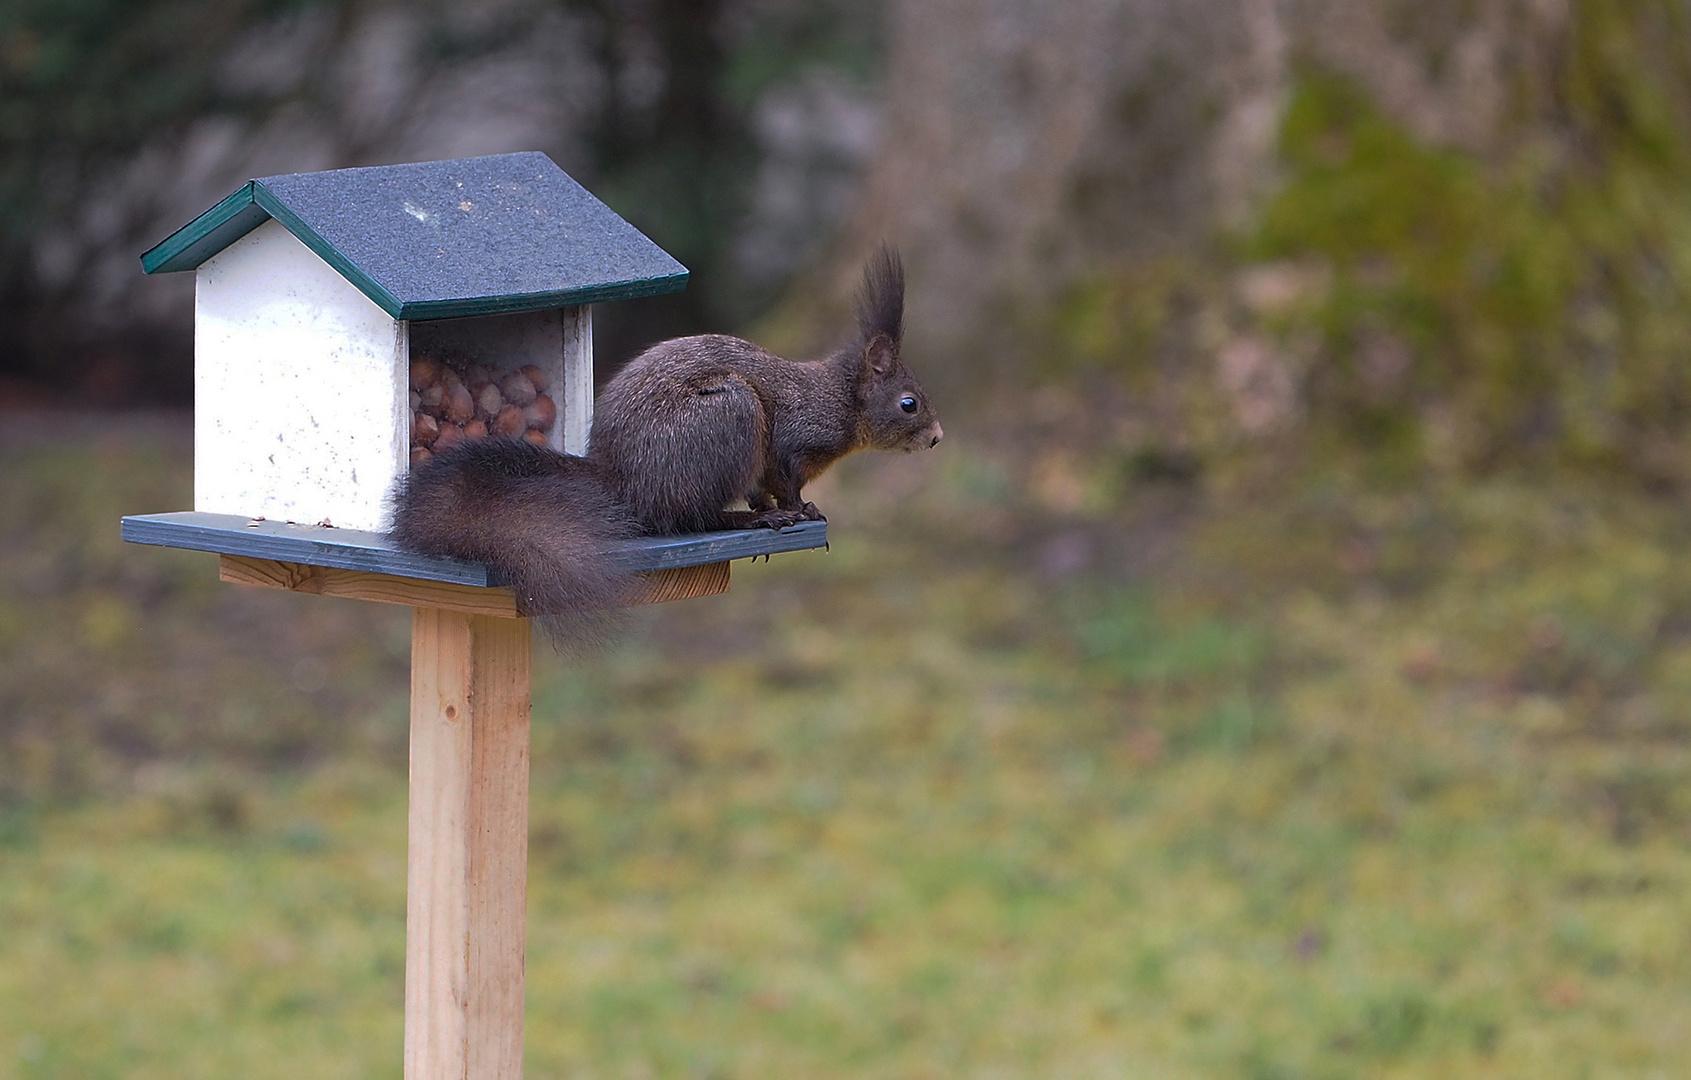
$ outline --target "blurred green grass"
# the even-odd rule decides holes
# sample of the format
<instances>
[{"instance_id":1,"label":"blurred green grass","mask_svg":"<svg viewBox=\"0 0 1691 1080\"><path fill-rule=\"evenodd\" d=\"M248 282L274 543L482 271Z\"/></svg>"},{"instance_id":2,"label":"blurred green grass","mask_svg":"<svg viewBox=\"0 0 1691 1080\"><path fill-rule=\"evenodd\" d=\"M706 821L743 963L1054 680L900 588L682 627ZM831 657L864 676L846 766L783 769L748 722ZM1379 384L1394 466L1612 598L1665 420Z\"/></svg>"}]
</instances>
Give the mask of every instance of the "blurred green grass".
<instances>
[{"instance_id":1,"label":"blurred green grass","mask_svg":"<svg viewBox=\"0 0 1691 1080\"><path fill-rule=\"evenodd\" d=\"M1345 478L1141 483L1126 460L968 432L933 455L846 461L811 493L830 514L834 550L736 567L732 594L639 612L624 643L591 665L538 654L530 875L528 1075L535 1077L1487 1077L1678 1076L1691 1061L1688 911L1691 697L1691 515L1673 502L1565 479L1382 490ZM116 516L187 505L187 448L168 423L135 422L105 435L0 443L0 613L6 661L0 683L0 1077L397 1076L404 910L404 611L219 586L209 557L119 546Z\"/></svg>"}]
</instances>

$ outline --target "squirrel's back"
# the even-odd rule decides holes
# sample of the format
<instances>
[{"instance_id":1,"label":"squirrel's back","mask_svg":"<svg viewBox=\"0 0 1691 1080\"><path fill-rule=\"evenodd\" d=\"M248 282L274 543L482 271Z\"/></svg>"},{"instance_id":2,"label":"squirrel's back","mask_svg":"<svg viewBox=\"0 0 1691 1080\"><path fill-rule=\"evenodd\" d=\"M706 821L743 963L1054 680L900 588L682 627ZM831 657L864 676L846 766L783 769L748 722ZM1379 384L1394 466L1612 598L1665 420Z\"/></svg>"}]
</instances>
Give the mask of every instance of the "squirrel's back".
<instances>
[{"instance_id":1,"label":"squirrel's back","mask_svg":"<svg viewBox=\"0 0 1691 1080\"><path fill-rule=\"evenodd\" d=\"M750 494L761 468L772 412L779 412L785 403L769 399L772 374L795 365L743 339L722 335L704 335L662 341L628 363L601 392L592 423L588 453L619 500L627 505L644 530L656 534L723 529L723 507Z\"/></svg>"}]
</instances>

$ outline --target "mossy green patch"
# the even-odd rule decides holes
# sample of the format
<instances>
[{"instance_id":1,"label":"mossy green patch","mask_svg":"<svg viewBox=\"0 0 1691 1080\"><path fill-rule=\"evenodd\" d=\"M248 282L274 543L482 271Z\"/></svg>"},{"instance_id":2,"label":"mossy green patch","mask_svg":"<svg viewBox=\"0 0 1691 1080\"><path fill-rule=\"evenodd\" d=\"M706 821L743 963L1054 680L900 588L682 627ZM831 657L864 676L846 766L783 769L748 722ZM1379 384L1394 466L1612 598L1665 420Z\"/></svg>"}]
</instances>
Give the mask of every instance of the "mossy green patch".
<instances>
[{"instance_id":1,"label":"mossy green patch","mask_svg":"<svg viewBox=\"0 0 1691 1080\"><path fill-rule=\"evenodd\" d=\"M1684 195L1691 178L1691 64L1684 11L1671 4L1595 0L1570 6L1568 27L1553 40L1528 44L1506 107L1482 148L1440 143L1383 109L1357 81L1313 65L1296 73L1281 122L1278 179L1250 222L1203 254L1108 270L1078 287L1053 316L1059 367L1076 361L1119 371L1153 404L1146 442L1223 456L1245 437L1296 428L1322 461L1363 459L1378 475L1569 463L1676 488L1691 478L1686 430L1691 408L1691 203Z\"/></svg>"}]
</instances>

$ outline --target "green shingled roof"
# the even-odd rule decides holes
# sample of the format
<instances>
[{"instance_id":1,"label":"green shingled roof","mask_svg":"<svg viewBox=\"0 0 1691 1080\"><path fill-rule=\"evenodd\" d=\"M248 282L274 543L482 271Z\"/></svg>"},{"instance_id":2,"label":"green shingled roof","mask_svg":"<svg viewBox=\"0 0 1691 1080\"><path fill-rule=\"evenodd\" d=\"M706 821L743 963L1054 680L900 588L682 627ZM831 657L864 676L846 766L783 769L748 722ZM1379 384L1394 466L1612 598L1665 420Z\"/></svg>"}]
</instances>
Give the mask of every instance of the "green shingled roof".
<instances>
[{"instance_id":1,"label":"green shingled roof","mask_svg":"<svg viewBox=\"0 0 1691 1080\"><path fill-rule=\"evenodd\" d=\"M544 154L531 152L442 161L274 176L252 180L141 256L145 273L191 270L272 217L396 319L426 319L516 312L665 293L683 289L689 272L682 265L574 181Z\"/></svg>"}]
</instances>

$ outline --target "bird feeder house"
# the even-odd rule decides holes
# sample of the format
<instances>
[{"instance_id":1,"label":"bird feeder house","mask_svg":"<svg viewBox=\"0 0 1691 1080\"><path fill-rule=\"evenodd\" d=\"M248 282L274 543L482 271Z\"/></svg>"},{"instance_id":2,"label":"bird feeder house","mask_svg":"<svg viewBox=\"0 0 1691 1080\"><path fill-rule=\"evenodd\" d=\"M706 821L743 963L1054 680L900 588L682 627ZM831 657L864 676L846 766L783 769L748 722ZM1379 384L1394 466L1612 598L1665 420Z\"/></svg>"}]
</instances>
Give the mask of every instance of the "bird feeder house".
<instances>
[{"instance_id":1,"label":"bird feeder house","mask_svg":"<svg viewBox=\"0 0 1691 1080\"><path fill-rule=\"evenodd\" d=\"M516 1078L521 1070L531 630L527 612L491 568L399 550L386 537L393 489L413 463L452 441L498 434L585 453L593 402L592 304L681 290L687 270L538 152L267 177L248 182L141 256L146 273L195 273L194 509L123 518L122 536L133 542L216 552L224 581L407 605L413 608L405 1062L406 1080ZM619 542L613 555L646 581L639 603L724 592L730 560L824 546L826 524L809 521L793 528L654 537Z\"/></svg>"}]
</instances>

